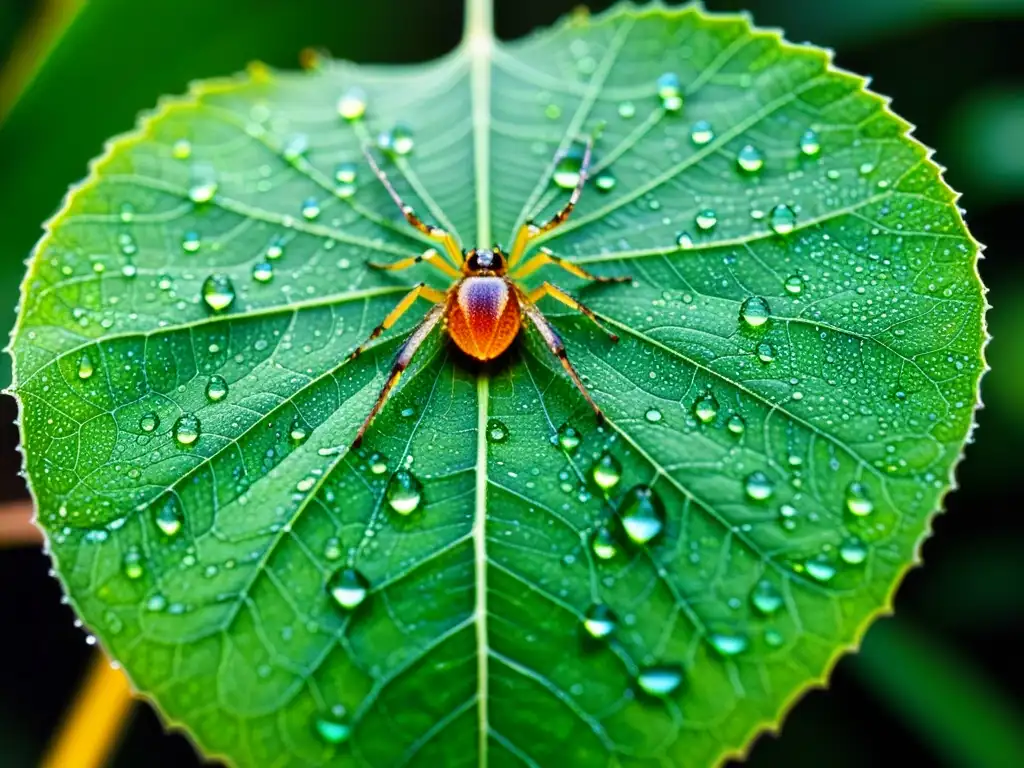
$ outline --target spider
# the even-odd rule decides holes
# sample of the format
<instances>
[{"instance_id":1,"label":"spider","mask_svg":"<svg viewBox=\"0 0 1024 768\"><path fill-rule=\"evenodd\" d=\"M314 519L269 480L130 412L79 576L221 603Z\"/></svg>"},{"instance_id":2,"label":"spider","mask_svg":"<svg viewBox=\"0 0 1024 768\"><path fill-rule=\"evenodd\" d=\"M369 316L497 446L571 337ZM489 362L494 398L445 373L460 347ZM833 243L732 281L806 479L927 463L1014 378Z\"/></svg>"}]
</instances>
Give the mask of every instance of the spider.
<instances>
[{"instance_id":1,"label":"spider","mask_svg":"<svg viewBox=\"0 0 1024 768\"><path fill-rule=\"evenodd\" d=\"M389 374L376 401L356 435L351 448L358 448L366 431L427 336L439 324L459 348L470 357L485 362L500 356L513 342L528 318L595 413L599 425L605 418L568 359L562 339L535 303L546 295L585 315L615 342L619 337L604 327L590 309L547 280L530 292L517 282L546 265L556 266L575 276L598 283L629 282L631 277L599 277L543 248L520 265L536 238L557 228L569 218L583 191L592 155L593 138L587 138L577 181L567 203L544 224L526 223L519 230L507 255L497 246L464 250L452 234L419 218L412 207L405 203L366 146L362 149L368 163L409 224L439 244L448 261L433 247L420 254L388 264L368 262L370 268L392 271L403 270L421 263L429 264L453 280L449 288L442 291L418 282L348 358L355 359L381 334L393 326L420 297L434 304L397 352Z\"/></svg>"}]
</instances>

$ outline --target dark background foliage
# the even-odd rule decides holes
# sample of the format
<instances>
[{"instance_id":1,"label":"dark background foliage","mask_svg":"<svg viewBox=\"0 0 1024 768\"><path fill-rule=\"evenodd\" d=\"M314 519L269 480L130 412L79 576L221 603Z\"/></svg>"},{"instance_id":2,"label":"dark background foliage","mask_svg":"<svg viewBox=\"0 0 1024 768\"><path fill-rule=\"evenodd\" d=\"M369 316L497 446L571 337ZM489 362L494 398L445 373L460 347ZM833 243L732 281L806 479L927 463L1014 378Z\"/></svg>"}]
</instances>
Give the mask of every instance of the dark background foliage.
<instances>
[{"instance_id":1,"label":"dark background foliage","mask_svg":"<svg viewBox=\"0 0 1024 768\"><path fill-rule=\"evenodd\" d=\"M980 271L991 292L989 358L995 370L984 379L977 445L969 445L959 482L923 551L925 567L910 572L896 599L897 618L883 621L868 634L863 653L839 663L828 691L812 691L793 709L779 737L762 737L749 759L754 766L865 766L907 760L913 764L1024 765L1024 678L1019 621L1024 612L1024 526L1020 466L1024 448L1024 267L1020 259L1024 188L1024 56L1024 2L1013 0L707 0L711 10L749 10L759 25L784 27L789 39L834 47L838 66L873 76L872 88L893 98L893 109L918 126L916 136L936 150L951 185L962 192L969 226L989 251ZM257 58L279 67L296 67L299 49L310 45L359 62L418 62L453 48L461 33L461 0L93 0L74 13L79 0L0 0L0 333L12 324L23 262L69 184L79 180L107 137L131 129L138 111L151 107L161 93L181 93L190 79L232 73ZM0 766L37 765L93 654L37 548L0 550ZM149 707L139 707L113 761L116 766L197 766L191 745L181 735L167 735ZM500 37L513 38L550 23L577 4L574 0L497 0L496 21ZM0 504L27 496L19 471L14 399L0 395ZM1017 732L1017 751L988 729L1002 724ZM10 380L7 360L0 363L0 384ZM599 0L589 5L596 12L611 3Z\"/></svg>"}]
</instances>

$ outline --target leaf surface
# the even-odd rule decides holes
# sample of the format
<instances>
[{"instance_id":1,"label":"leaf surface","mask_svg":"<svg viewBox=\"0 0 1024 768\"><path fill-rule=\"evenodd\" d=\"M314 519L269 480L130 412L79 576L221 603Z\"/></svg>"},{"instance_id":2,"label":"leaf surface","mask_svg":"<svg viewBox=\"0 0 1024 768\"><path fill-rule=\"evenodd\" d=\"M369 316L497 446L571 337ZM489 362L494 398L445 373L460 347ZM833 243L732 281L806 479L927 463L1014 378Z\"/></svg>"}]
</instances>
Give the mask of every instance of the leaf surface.
<instances>
[{"instance_id":1,"label":"leaf surface","mask_svg":"<svg viewBox=\"0 0 1024 768\"><path fill-rule=\"evenodd\" d=\"M915 557L971 428L985 335L976 248L934 163L860 78L830 68L827 53L751 27L746 17L625 6L596 18L577 16L525 40L500 44L489 35L486 10L472 3L466 42L445 59L413 68L361 67L325 60L307 74L265 70L197 85L186 98L167 101L132 134L116 140L51 224L30 265L14 347L27 468L59 572L82 619L172 722L185 726L206 752L242 765L710 765L740 751L857 640ZM602 276L633 276L633 285L590 286L549 266L526 282L548 279L580 296L621 339L616 345L585 319L546 299L541 302L607 421L603 427L534 333L494 364L478 366L433 333L357 452L346 450L424 303L359 359L346 358L417 280L447 286L427 264L399 274L368 269L424 249L360 158L360 146L386 138L389 175L422 215L457 234L464 247L510 242L519 225L557 210L579 162L579 137L597 130L596 167L578 208L543 244ZM366 115L347 121L335 108L355 88L365 93Z\"/></svg>"}]
</instances>

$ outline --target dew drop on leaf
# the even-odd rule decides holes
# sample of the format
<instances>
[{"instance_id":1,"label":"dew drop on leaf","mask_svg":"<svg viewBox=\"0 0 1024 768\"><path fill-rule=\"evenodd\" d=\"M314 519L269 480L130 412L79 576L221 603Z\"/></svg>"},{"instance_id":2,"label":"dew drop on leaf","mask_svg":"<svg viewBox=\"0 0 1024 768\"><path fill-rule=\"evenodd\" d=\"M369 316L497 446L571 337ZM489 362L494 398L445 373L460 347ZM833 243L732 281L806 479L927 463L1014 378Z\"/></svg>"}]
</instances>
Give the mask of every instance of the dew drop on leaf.
<instances>
[{"instance_id":1,"label":"dew drop on leaf","mask_svg":"<svg viewBox=\"0 0 1024 768\"><path fill-rule=\"evenodd\" d=\"M609 451L604 451L592 468L591 473L594 481L603 491L608 491L615 487L621 480L622 470L621 464Z\"/></svg>"},{"instance_id":2,"label":"dew drop on leaf","mask_svg":"<svg viewBox=\"0 0 1024 768\"><path fill-rule=\"evenodd\" d=\"M630 101L623 101L618 106L618 115L624 119L630 119L634 117L636 113L636 108L634 103Z\"/></svg>"},{"instance_id":3,"label":"dew drop on leaf","mask_svg":"<svg viewBox=\"0 0 1024 768\"><path fill-rule=\"evenodd\" d=\"M654 408L649 408L645 413L645 419L650 423L656 423L662 421L662 413L658 410Z\"/></svg>"},{"instance_id":4,"label":"dew drop on leaf","mask_svg":"<svg viewBox=\"0 0 1024 768\"><path fill-rule=\"evenodd\" d=\"M774 361L776 354L772 345L766 341L762 341L757 345L756 352L759 361L766 364Z\"/></svg>"},{"instance_id":5,"label":"dew drop on leaf","mask_svg":"<svg viewBox=\"0 0 1024 768\"><path fill-rule=\"evenodd\" d=\"M824 583L829 581L836 575L837 569L827 556L823 555L819 555L805 561L803 570L815 580Z\"/></svg>"},{"instance_id":6,"label":"dew drop on leaf","mask_svg":"<svg viewBox=\"0 0 1024 768\"><path fill-rule=\"evenodd\" d=\"M339 745L345 743L350 738L352 730L350 725L342 719L332 716L318 716L314 722L315 730L320 738L329 745Z\"/></svg>"},{"instance_id":7,"label":"dew drop on leaf","mask_svg":"<svg viewBox=\"0 0 1024 768\"><path fill-rule=\"evenodd\" d=\"M574 147L567 151L557 162L553 174L552 179L555 185L563 189L570 190L574 189L578 182L582 164L583 153L579 149Z\"/></svg>"},{"instance_id":8,"label":"dew drop on leaf","mask_svg":"<svg viewBox=\"0 0 1024 768\"><path fill-rule=\"evenodd\" d=\"M94 366L88 353L84 353L79 357L77 372L79 379L86 380L92 376L94 372Z\"/></svg>"},{"instance_id":9,"label":"dew drop on leaf","mask_svg":"<svg viewBox=\"0 0 1024 768\"><path fill-rule=\"evenodd\" d=\"M174 537L181 531L183 524L183 516L180 503L175 495L169 494L156 504L154 516L154 520L159 530L167 537Z\"/></svg>"},{"instance_id":10,"label":"dew drop on leaf","mask_svg":"<svg viewBox=\"0 0 1024 768\"><path fill-rule=\"evenodd\" d=\"M788 234L794 230L796 222L796 216L792 209L787 205L783 204L779 204L772 209L769 215L769 225L773 232L779 235L784 235Z\"/></svg>"},{"instance_id":11,"label":"dew drop on leaf","mask_svg":"<svg viewBox=\"0 0 1024 768\"><path fill-rule=\"evenodd\" d=\"M159 416L153 412L147 412L140 417L139 428L146 433L151 433L156 430L160 422Z\"/></svg>"},{"instance_id":12,"label":"dew drop on leaf","mask_svg":"<svg viewBox=\"0 0 1024 768\"><path fill-rule=\"evenodd\" d=\"M253 279L261 283L268 283L273 277L273 266L271 262L267 261L260 261L253 266L252 275Z\"/></svg>"},{"instance_id":13,"label":"dew drop on leaf","mask_svg":"<svg viewBox=\"0 0 1024 768\"><path fill-rule=\"evenodd\" d=\"M296 416L292 421L289 431L289 436L291 440L297 443L301 442L306 439L308 433L303 420Z\"/></svg>"},{"instance_id":14,"label":"dew drop on leaf","mask_svg":"<svg viewBox=\"0 0 1024 768\"><path fill-rule=\"evenodd\" d=\"M681 110L683 105L683 98L680 80L677 74L673 72L666 72L657 79L657 94L664 109L669 112L677 112Z\"/></svg>"},{"instance_id":15,"label":"dew drop on leaf","mask_svg":"<svg viewBox=\"0 0 1024 768\"><path fill-rule=\"evenodd\" d=\"M199 418L195 414L189 413L184 413L176 421L173 427L173 434L177 443L182 446L189 446L195 443L199 438L201 431L201 426Z\"/></svg>"},{"instance_id":16,"label":"dew drop on leaf","mask_svg":"<svg viewBox=\"0 0 1024 768\"><path fill-rule=\"evenodd\" d=\"M873 512L874 506L867 489L862 483L855 481L849 484L846 491L846 506L849 512L855 516L860 517L864 517L869 515Z\"/></svg>"},{"instance_id":17,"label":"dew drop on leaf","mask_svg":"<svg viewBox=\"0 0 1024 768\"><path fill-rule=\"evenodd\" d=\"M844 563L852 565L859 565L865 562L867 558L868 551L864 542L858 538L850 536L842 541L839 550L840 557Z\"/></svg>"},{"instance_id":18,"label":"dew drop on leaf","mask_svg":"<svg viewBox=\"0 0 1024 768\"><path fill-rule=\"evenodd\" d=\"M693 249L694 245L694 242L691 235L687 232L684 231L679 233L676 238L676 243L679 248L683 250Z\"/></svg>"},{"instance_id":19,"label":"dew drop on leaf","mask_svg":"<svg viewBox=\"0 0 1024 768\"><path fill-rule=\"evenodd\" d=\"M596 639L604 639L611 635L616 628L618 619L615 613L607 605L600 603L595 603L588 608L583 619L583 628L590 636Z\"/></svg>"},{"instance_id":20,"label":"dew drop on leaf","mask_svg":"<svg viewBox=\"0 0 1024 768\"><path fill-rule=\"evenodd\" d=\"M705 208L698 212L695 218L695 225L702 231L710 231L717 225L718 221L717 213L712 208Z\"/></svg>"},{"instance_id":21,"label":"dew drop on leaf","mask_svg":"<svg viewBox=\"0 0 1024 768\"><path fill-rule=\"evenodd\" d=\"M133 580L137 580L143 576L145 571L143 559L139 550L135 547L131 547L125 553L122 559L122 571L127 579Z\"/></svg>"},{"instance_id":22,"label":"dew drop on leaf","mask_svg":"<svg viewBox=\"0 0 1024 768\"><path fill-rule=\"evenodd\" d=\"M784 285L786 292L792 295L799 295L803 289L803 279L798 275L794 274L786 278Z\"/></svg>"},{"instance_id":23,"label":"dew drop on leaf","mask_svg":"<svg viewBox=\"0 0 1024 768\"><path fill-rule=\"evenodd\" d=\"M367 96L363 89L357 87L353 87L345 91L339 99L337 105L337 112L344 119L348 121L354 121L363 117L367 108Z\"/></svg>"},{"instance_id":24,"label":"dew drop on leaf","mask_svg":"<svg viewBox=\"0 0 1024 768\"><path fill-rule=\"evenodd\" d=\"M495 444L505 443L509 437L509 431L507 426L501 421L495 418L491 418L486 425L486 438L488 443Z\"/></svg>"},{"instance_id":25,"label":"dew drop on leaf","mask_svg":"<svg viewBox=\"0 0 1024 768\"><path fill-rule=\"evenodd\" d=\"M768 303L764 298L757 296L753 296L744 300L740 308L740 319L747 325L751 327L759 327L765 324L769 320L771 312Z\"/></svg>"},{"instance_id":26,"label":"dew drop on leaf","mask_svg":"<svg viewBox=\"0 0 1024 768\"><path fill-rule=\"evenodd\" d=\"M401 123L394 126L390 133L391 137L391 151L398 155L402 156L410 154L413 150L415 144L413 132L407 125Z\"/></svg>"},{"instance_id":27,"label":"dew drop on leaf","mask_svg":"<svg viewBox=\"0 0 1024 768\"><path fill-rule=\"evenodd\" d=\"M314 197L309 197L303 201L300 209L301 215L308 221L314 220L321 214L321 209L319 201Z\"/></svg>"},{"instance_id":28,"label":"dew drop on leaf","mask_svg":"<svg viewBox=\"0 0 1024 768\"><path fill-rule=\"evenodd\" d=\"M610 530L606 526L601 526L596 529L592 535L591 542L591 548L595 556L601 560L611 560L618 552L618 544Z\"/></svg>"},{"instance_id":29,"label":"dew drop on leaf","mask_svg":"<svg viewBox=\"0 0 1024 768\"><path fill-rule=\"evenodd\" d=\"M369 456L367 465L371 473L375 475L382 475L387 471L388 465L388 461L386 456L378 452L375 452Z\"/></svg>"},{"instance_id":30,"label":"dew drop on leaf","mask_svg":"<svg viewBox=\"0 0 1024 768\"><path fill-rule=\"evenodd\" d=\"M594 184L599 191L607 193L614 189L616 182L616 178L609 169L604 169L598 173L594 180Z\"/></svg>"},{"instance_id":31,"label":"dew drop on leaf","mask_svg":"<svg viewBox=\"0 0 1024 768\"><path fill-rule=\"evenodd\" d=\"M171 153L173 158L179 160L186 160L190 158L192 153L192 146L190 141L186 139L178 139L173 143Z\"/></svg>"},{"instance_id":32,"label":"dew drop on leaf","mask_svg":"<svg viewBox=\"0 0 1024 768\"><path fill-rule=\"evenodd\" d=\"M556 438L557 443L562 449L568 453L574 452L581 442L582 437L578 430L568 424L563 424L558 430Z\"/></svg>"},{"instance_id":33,"label":"dew drop on leaf","mask_svg":"<svg viewBox=\"0 0 1024 768\"><path fill-rule=\"evenodd\" d=\"M738 414L734 414L729 417L726 425L729 432L738 436L744 433L746 425L743 417Z\"/></svg>"},{"instance_id":34,"label":"dew drop on leaf","mask_svg":"<svg viewBox=\"0 0 1024 768\"><path fill-rule=\"evenodd\" d=\"M220 402L228 393L228 384L222 375L214 374L209 379L205 391L207 399L213 402Z\"/></svg>"},{"instance_id":35,"label":"dew drop on leaf","mask_svg":"<svg viewBox=\"0 0 1024 768\"><path fill-rule=\"evenodd\" d=\"M770 498L774 491L774 484L770 478L762 471L755 471L747 476L744 486L747 495L751 500L758 501L764 501Z\"/></svg>"},{"instance_id":36,"label":"dew drop on leaf","mask_svg":"<svg viewBox=\"0 0 1024 768\"><path fill-rule=\"evenodd\" d=\"M698 120L692 126L690 132L690 139L696 145L701 146L711 142L714 138L714 132L711 124L706 120Z\"/></svg>"},{"instance_id":37,"label":"dew drop on leaf","mask_svg":"<svg viewBox=\"0 0 1024 768\"><path fill-rule=\"evenodd\" d=\"M814 130L809 129L800 136L799 145L800 150L805 156L812 157L820 153L820 141L818 135Z\"/></svg>"},{"instance_id":38,"label":"dew drop on leaf","mask_svg":"<svg viewBox=\"0 0 1024 768\"><path fill-rule=\"evenodd\" d=\"M202 286L202 297L209 308L216 312L222 311L231 306L236 296L233 283L229 277L223 274L217 273L207 277Z\"/></svg>"},{"instance_id":39,"label":"dew drop on leaf","mask_svg":"<svg viewBox=\"0 0 1024 768\"><path fill-rule=\"evenodd\" d=\"M295 163L302 159L309 149L309 136L304 133L298 133L289 137L282 148L282 152L284 159L291 163Z\"/></svg>"},{"instance_id":40,"label":"dew drop on leaf","mask_svg":"<svg viewBox=\"0 0 1024 768\"><path fill-rule=\"evenodd\" d=\"M363 602L369 594L370 584L364 575L353 568L344 568L335 572L329 580L327 586L329 594L342 609L352 610Z\"/></svg>"},{"instance_id":41,"label":"dew drop on leaf","mask_svg":"<svg viewBox=\"0 0 1024 768\"><path fill-rule=\"evenodd\" d=\"M408 515L415 511L420 505L422 500L422 483L413 474L406 470L399 470L391 477L385 492L385 497L390 507L396 512L402 515Z\"/></svg>"},{"instance_id":42,"label":"dew drop on leaf","mask_svg":"<svg viewBox=\"0 0 1024 768\"><path fill-rule=\"evenodd\" d=\"M723 632L715 632L708 635L708 640L714 650L722 656L727 657L735 656L746 650L749 644L747 637L739 633Z\"/></svg>"},{"instance_id":43,"label":"dew drop on leaf","mask_svg":"<svg viewBox=\"0 0 1024 768\"><path fill-rule=\"evenodd\" d=\"M183 236L181 245L182 249L185 253L195 253L201 249L201 239L199 234L194 231L188 231Z\"/></svg>"},{"instance_id":44,"label":"dew drop on leaf","mask_svg":"<svg viewBox=\"0 0 1024 768\"><path fill-rule=\"evenodd\" d=\"M670 695L679 688L683 680L682 666L672 664L644 666L639 672L637 678L637 683L641 690L651 696L664 697Z\"/></svg>"},{"instance_id":45,"label":"dew drop on leaf","mask_svg":"<svg viewBox=\"0 0 1024 768\"><path fill-rule=\"evenodd\" d=\"M200 204L207 203L212 200L216 193L218 188L218 184L216 180L212 175L212 171L197 171L194 180L188 190L188 197L193 203Z\"/></svg>"},{"instance_id":46,"label":"dew drop on leaf","mask_svg":"<svg viewBox=\"0 0 1024 768\"><path fill-rule=\"evenodd\" d=\"M278 259L283 255L285 242L283 236L277 235L272 238L265 251L265 257L269 260L274 260Z\"/></svg>"},{"instance_id":47,"label":"dew drop on leaf","mask_svg":"<svg viewBox=\"0 0 1024 768\"><path fill-rule=\"evenodd\" d=\"M645 545L655 538L663 530L665 519L665 512L663 504L657 493L650 486L638 485L628 491L621 502L618 510L623 530L632 541L640 545Z\"/></svg>"},{"instance_id":48,"label":"dew drop on leaf","mask_svg":"<svg viewBox=\"0 0 1024 768\"><path fill-rule=\"evenodd\" d=\"M764 167L764 157L761 151L752 145L748 144L741 148L737 154L736 162L739 168L746 173L757 173Z\"/></svg>"},{"instance_id":49,"label":"dew drop on leaf","mask_svg":"<svg viewBox=\"0 0 1024 768\"><path fill-rule=\"evenodd\" d=\"M754 587L751 593L750 598L752 604L756 610L765 615L769 615L774 613L783 605L783 599L781 594L777 588L768 580L762 578Z\"/></svg>"},{"instance_id":50,"label":"dew drop on leaf","mask_svg":"<svg viewBox=\"0 0 1024 768\"><path fill-rule=\"evenodd\" d=\"M716 418L719 408L719 403L713 394L709 392L703 395L696 400L693 405L693 413L699 421L706 424L711 422Z\"/></svg>"}]
</instances>

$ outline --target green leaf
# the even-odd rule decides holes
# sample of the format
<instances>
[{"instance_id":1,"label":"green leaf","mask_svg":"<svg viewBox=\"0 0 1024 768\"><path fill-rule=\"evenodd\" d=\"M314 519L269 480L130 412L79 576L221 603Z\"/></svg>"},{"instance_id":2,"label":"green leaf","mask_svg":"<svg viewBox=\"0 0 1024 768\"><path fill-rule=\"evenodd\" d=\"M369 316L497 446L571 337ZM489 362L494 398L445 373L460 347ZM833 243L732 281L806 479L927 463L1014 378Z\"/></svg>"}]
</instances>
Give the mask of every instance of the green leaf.
<instances>
[{"instance_id":1,"label":"green leaf","mask_svg":"<svg viewBox=\"0 0 1024 768\"><path fill-rule=\"evenodd\" d=\"M985 337L976 247L927 152L861 79L830 67L827 53L751 27L746 18L656 7L577 16L532 38L508 44L491 39L488 8L471 1L465 43L447 58L415 68L363 67L328 60L307 74L265 71L198 85L186 98L166 101L135 133L116 140L52 223L31 264L14 346L27 469L59 572L82 619L172 722L186 727L206 752L245 765L712 764L739 752L854 645L915 558L971 428ZM578 137L598 130L595 172L574 215L544 244L602 276L633 276L633 285L588 286L550 266L537 275L580 295L622 339L615 345L590 322L546 298L541 302L608 421L602 426L535 333L493 364L478 366L433 333L356 453L347 449L424 304L355 361L346 358L417 280L447 285L427 264L394 274L366 268L425 248L361 160L360 146L405 125L414 145L385 162L402 195L467 246L509 243L520 224L558 209L579 156ZM355 87L366 93L366 116L346 121L335 107Z\"/></svg>"}]
</instances>

